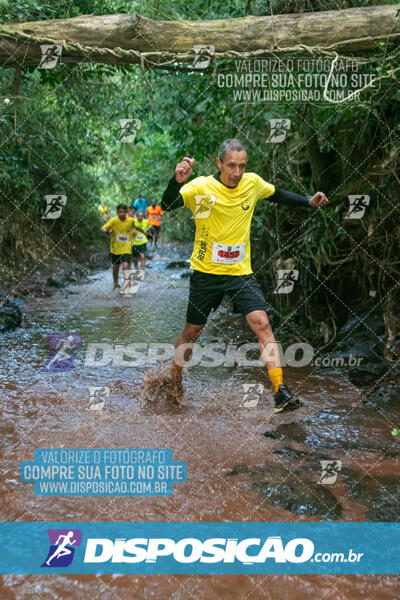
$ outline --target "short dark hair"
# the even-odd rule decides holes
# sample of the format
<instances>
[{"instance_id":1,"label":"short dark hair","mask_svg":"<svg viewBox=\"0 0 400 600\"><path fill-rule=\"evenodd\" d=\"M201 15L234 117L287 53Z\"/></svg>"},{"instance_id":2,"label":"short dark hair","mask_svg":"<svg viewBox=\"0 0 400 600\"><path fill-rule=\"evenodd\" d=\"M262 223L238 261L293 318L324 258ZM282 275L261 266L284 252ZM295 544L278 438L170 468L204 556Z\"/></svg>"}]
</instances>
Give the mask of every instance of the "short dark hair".
<instances>
[{"instance_id":1,"label":"short dark hair","mask_svg":"<svg viewBox=\"0 0 400 600\"><path fill-rule=\"evenodd\" d=\"M116 209L117 211L121 209L123 209L127 211L128 209L127 205L123 203L121 203L117 205Z\"/></svg>"},{"instance_id":2,"label":"short dark hair","mask_svg":"<svg viewBox=\"0 0 400 600\"><path fill-rule=\"evenodd\" d=\"M235 138L231 138L223 141L219 147L218 156L222 162L227 152L228 151L246 151L247 154L247 148L239 139Z\"/></svg>"}]
</instances>

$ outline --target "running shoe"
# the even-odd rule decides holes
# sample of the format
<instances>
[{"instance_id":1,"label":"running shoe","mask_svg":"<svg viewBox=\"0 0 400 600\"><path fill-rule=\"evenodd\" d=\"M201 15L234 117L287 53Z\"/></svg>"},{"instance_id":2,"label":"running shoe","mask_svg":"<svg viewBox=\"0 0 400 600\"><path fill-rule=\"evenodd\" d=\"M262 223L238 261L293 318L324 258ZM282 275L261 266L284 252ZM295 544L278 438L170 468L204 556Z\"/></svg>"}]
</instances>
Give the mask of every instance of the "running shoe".
<instances>
[{"instance_id":1,"label":"running shoe","mask_svg":"<svg viewBox=\"0 0 400 600\"><path fill-rule=\"evenodd\" d=\"M295 397L293 393L289 389L286 385L280 385L278 391L274 396L275 404L274 413L279 413L279 412L295 410L301 406L301 403L299 399Z\"/></svg>"}]
</instances>

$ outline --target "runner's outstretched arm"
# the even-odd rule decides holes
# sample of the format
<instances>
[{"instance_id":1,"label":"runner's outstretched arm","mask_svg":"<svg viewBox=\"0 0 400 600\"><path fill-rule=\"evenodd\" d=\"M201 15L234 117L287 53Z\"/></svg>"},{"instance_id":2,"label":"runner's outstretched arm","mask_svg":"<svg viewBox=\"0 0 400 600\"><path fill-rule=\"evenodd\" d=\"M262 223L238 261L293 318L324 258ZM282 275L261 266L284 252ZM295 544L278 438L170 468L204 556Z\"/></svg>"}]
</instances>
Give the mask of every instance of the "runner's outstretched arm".
<instances>
[{"instance_id":1,"label":"runner's outstretched arm","mask_svg":"<svg viewBox=\"0 0 400 600\"><path fill-rule=\"evenodd\" d=\"M184 206L183 198L179 193L180 188L182 187L184 183L191 175L195 161L195 159L190 157L185 156L180 163L177 164L174 175L170 180L162 198L161 207L163 211L169 211Z\"/></svg>"},{"instance_id":2,"label":"runner's outstretched arm","mask_svg":"<svg viewBox=\"0 0 400 600\"><path fill-rule=\"evenodd\" d=\"M312 196L303 196L296 193L279 188L276 188L274 194L273 194L267 198L269 201L281 204L295 206L303 206L318 207L324 205L328 203L328 199L323 192L318 192Z\"/></svg>"},{"instance_id":3,"label":"runner's outstretched arm","mask_svg":"<svg viewBox=\"0 0 400 600\"><path fill-rule=\"evenodd\" d=\"M162 197L161 205L162 211L167 212L184 206L183 198L179 192L180 189L183 185L183 183L178 183L174 174L170 180L166 189Z\"/></svg>"}]
</instances>

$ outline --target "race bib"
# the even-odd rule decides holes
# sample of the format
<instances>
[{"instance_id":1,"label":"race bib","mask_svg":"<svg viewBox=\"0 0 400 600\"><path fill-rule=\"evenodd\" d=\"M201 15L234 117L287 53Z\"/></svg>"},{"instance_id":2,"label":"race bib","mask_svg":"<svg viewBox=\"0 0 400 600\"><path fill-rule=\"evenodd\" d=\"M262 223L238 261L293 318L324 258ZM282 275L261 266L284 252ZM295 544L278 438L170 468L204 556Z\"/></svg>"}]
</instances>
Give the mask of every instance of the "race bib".
<instances>
[{"instance_id":1,"label":"race bib","mask_svg":"<svg viewBox=\"0 0 400 600\"><path fill-rule=\"evenodd\" d=\"M146 236L143 234L136 234L135 239L137 241L144 241L146 240Z\"/></svg>"},{"instance_id":2,"label":"race bib","mask_svg":"<svg viewBox=\"0 0 400 600\"><path fill-rule=\"evenodd\" d=\"M130 241L130 237L129 234L117 234L116 237L116 241L118 242L125 243Z\"/></svg>"},{"instance_id":3,"label":"race bib","mask_svg":"<svg viewBox=\"0 0 400 600\"><path fill-rule=\"evenodd\" d=\"M213 242L212 258L212 262L227 264L234 264L239 263L244 261L245 255L245 242L239 244L233 245L227 245Z\"/></svg>"}]
</instances>

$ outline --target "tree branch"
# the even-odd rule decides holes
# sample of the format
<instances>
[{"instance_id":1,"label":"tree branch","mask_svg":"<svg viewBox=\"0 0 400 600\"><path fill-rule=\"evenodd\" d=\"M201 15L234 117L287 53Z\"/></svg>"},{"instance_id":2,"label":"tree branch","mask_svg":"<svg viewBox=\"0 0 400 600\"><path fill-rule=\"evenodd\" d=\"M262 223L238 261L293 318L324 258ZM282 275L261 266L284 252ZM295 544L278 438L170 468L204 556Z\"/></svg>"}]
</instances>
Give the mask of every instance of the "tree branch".
<instances>
[{"instance_id":1,"label":"tree branch","mask_svg":"<svg viewBox=\"0 0 400 600\"><path fill-rule=\"evenodd\" d=\"M97 16L89 15L68 19L6 24L0 28L0 64L10 67L39 64L41 56L40 43L63 45L62 61L68 63L89 62L115 64L139 64L145 60L147 67L178 62L192 63L194 56L193 45L214 45L217 59L292 52L319 53L373 51L380 47L382 41L388 46L397 45L400 39L400 23L396 6L384 5L340 10L256 17L248 16L242 18L201 21L159 21L132 14Z\"/></svg>"}]
</instances>

